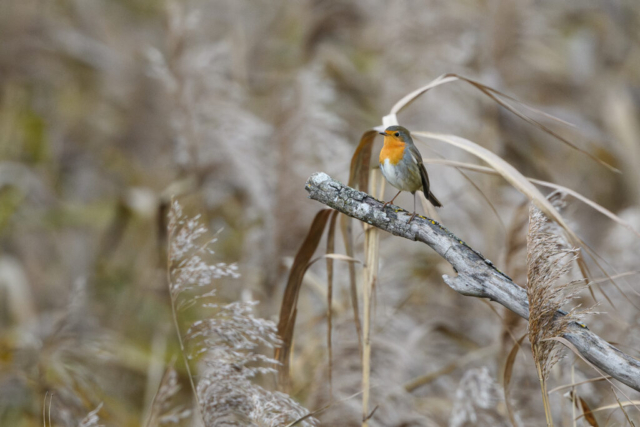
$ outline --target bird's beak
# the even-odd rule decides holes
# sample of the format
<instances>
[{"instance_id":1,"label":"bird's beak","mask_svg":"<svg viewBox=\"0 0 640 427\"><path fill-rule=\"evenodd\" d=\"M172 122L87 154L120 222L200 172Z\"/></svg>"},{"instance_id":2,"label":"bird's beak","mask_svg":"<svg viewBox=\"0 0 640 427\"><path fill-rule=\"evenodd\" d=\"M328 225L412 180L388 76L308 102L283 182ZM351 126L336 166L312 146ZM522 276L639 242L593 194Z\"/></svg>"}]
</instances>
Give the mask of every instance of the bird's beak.
<instances>
[{"instance_id":1,"label":"bird's beak","mask_svg":"<svg viewBox=\"0 0 640 427\"><path fill-rule=\"evenodd\" d=\"M386 132L379 132L380 135L386 136Z\"/></svg>"}]
</instances>

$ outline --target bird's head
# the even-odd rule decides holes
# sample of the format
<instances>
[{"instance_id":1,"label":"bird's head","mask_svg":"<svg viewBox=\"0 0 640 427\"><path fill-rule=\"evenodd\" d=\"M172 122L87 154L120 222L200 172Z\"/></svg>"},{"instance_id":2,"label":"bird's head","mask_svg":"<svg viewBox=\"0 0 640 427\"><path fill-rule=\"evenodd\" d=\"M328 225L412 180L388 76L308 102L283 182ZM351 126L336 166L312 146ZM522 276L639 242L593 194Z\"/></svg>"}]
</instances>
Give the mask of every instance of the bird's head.
<instances>
[{"instance_id":1,"label":"bird's head","mask_svg":"<svg viewBox=\"0 0 640 427\"><path fill-rule=\"evenodd\" d=\"M390 138L393 140L397 140L403 142L412 142L411 136L409 131L405 128L401 126L390 126L383 132L378 132L386 138Z\"/></svg>"}]
</instances>

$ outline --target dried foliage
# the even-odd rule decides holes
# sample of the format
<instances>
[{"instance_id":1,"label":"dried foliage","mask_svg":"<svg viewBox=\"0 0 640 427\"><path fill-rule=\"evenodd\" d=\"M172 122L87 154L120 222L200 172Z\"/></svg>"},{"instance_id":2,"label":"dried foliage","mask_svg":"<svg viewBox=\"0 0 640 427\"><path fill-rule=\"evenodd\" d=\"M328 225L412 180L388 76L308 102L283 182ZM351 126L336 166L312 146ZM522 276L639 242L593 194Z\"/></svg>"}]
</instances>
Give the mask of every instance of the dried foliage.
<instances>
[{"instance_id":1,"label":"dried foliage","mask_svg":"<svg viewBox=\"0 0 640 427\"><path fill-rule=\"evenodd\" d=\"M237 265L222 263L210 264L203 260L203 255L214 255L210 245L216 242L214 238L203 243L198 240L209 231L201 222L199 216L188 218L183 214L182 207L175 199L171 205L171 209L169 213L168 234L169 242L168 259L170 276L169 281L171 296L173 300L177 300L181 293L197 288L210 287L215 279L228 276L234 278L238 278ZM199 297L215 296L215 288L208 293Z\"/></svg>"},{"instance_id":2,"label":"dried foliage","mask_svg":"<svg viewBox=\"0 0 640 427\"><path fill-rule=\"evenodd\" d=\"M173 401L180 389L178 381L178 375L172 363L166 370L162 378L157 392L154 397L146 424L146 426L151 426L167 424L178 424L181 420L189 418L192 414L191 410L175 405Z\"/></svg>"},{"instance_id":3,"label":"dried foliage","mask_svg":"<svg viewBox=\"0 0 640 427\"><path fill-rule=\"evenodd\" d=\"M529 211L529 227L527 239L527 293L530 309L528 335L533 349L534 359L541 369L543 378L547 379L551 369L561 358L558 343L548 339L562 336L567 330L568 325L573 322L579 322L590 310L572 308L565 316L557 313L586 287L584 280L561 282L571 270L577 258L577 249L570 248L564 239L553 230L553 225L541 211L532 205Z\"/></svg>"},{"instance_id":4,"label":"dried foliage","mask_svg":"<svg viewBox=\"0 0 640 427\"><path fill-rule=\"evenodd\" d=\"M280 367L279 372L279 385L281 389L288 390L289 386L289 366L291 347L293 339L295 324L297 313L297 302L304 275L308 268L311 258L316 250L323 233L328 220L332 214L331 209L324 209L317 214L311 224L309 232L301 246L294 260L287 283L280 311L280 317L278 325L278 334L283 340L282 345L277 348L275 352L275 357L279 362Z\"/></svg>"},{"instance_id":5,"label":"dried foliage","mask_svg":"<svg viewBox=\"0 0 640 427\"><path fill-rule=\"evenodd\" d=\"M511 378L512 380L513 369L516 357L523 341L526 336L526 334L516 341L508 355L505 362L503 382L505 401L509 418L513 427L517 427L518 425L516 418L517 415L510 400L510 392L512 385Z\"/></svg>"},{"instance_id":6,"label":"dried foliage","mask_svg":"<svg viewBox=\"0 0 640 427\"><path fill-rule=\"evenodd\" d=\"M221 305L211 302L202 302L201 306L213 312L207 319L194 321L184 337L191 350L189 359L198 359L199 368L195 384L200 414L207 426L246 425L281 427L307 415L308 411L284 393L269 391L251 381L258 375L277 373L277 361L258 352L259 347L272 349L281 343L276 333L276 325L270 321L253 316L253 307L258 303L253 301L239 301ZM180 307L191 307L203 299L208 300L215 296L214 280L227 276L239 278L236 266L223 263L211 264L202 257L215 254L211 247L215 240L207 240L208 229L201 222L199 216L190 218L185 215L179 203L173 200L169 214L169 279L172 303ZM176 392L170 378L161 386L158 396L169 395ZM304 427L313 426L317 422L312 418L308 418L299 424ZM203 292L192 295L186 294L196 288L205 288ZM171 415L177 420L189 414Z\"/></svg>"},{"instance_id":7,"label":"dried foliage","mask_svg":"<svg viewBox=\"0 0 640 427\"><path fill-rule=\"evenodd\" d=\"M440 221L516 280L526 261L517 248L527 232L517 227L507 237L501 224L527 222L518 206L557 188L571 195L561 218L591 249L582 247L594 292L608 313L593 318L588 328L632 354L640 345L637 277L623 274L637 269L640 221L640 102L638 98L640 3L632 0L597 2L518 2L499 0L400 2L290 0L91 0L4 0L0 9L0 426L76 426L103 401L92 422L109 427L165 424L188 427L201 417L190 382L192 378L199 401L223 391L200 381L221 371L239 385L238 404L244 413L250 405L267 420L281 416L265 414L276 402L274 374L254 370L284 369L258 356L272 354L268 344L248 334L233 335L224 322L252 329L252 317L277 321L288 278L301 272L291 261L304 241L319 206L307 200L302 184L314 172L325 171L340 180L367 190L381 141L372 130L391 110L404 127L440 137L420 144L433 185L446 203ZM486 366L491 379L501 378L505 355L524 326L507 320L508 332L487 305L465 300L442 287L442 274L451 274L448 264L423 247L383 233L380 237L378 275L372 296L371 326L370 426L442 426L450 423L458 389L464 389L466 373ZM291 399L309 408L327 408L316 415L325 425L362 426L362 264L321 259L327 234L321 235L311 257L296 293L295 334L287 344ZM173 251L171 282L167 274L167 216L173 195L216 234L215 256L205 248L196 253ZM514 359L509 401L523 425L542 425L536 372L521 351ZM579 359L572 379L565 359L549 374L550 386L577 383L576 392L595 409L615 402L605 382L588 382L596 373ZM365 262L363 225L340 217L331 252ZM526 196L495 171L502 163L486 164L472 144L466 152L446 142L451 135L473 142L510 165L539 192L518 181ZM187 220L176 228L172 240L203 247L214 237ZM593 411L600 426L626 423L623 412ZM182 349L173 329L173 308L191 375L178 357L174 373L164 370ZM556 399L553 416L572 426L570 401ZM473 410L508 417L503 402L490 400L494 407ZM640 399L634 392L621 403L637 426L638 411L624 402ZM482 353L504 333L504 353ZM239 372L230 370L227 361L246 360ZM209 353L210 344L229 358L217 360ZM525 122L491 97L529 117ZM270 327L260 337L275 346ZM403 385L428 379L409 393ZM579 302L589 306L593 299L584 291ZM412 202L402 194L396 202L406 208ZM333 398L326 372L331 359ZM562 143L544 127L580 149ZM467 169L468 181L455 168ZM623 172L614 174L603 162Z\"/></svg>"},{"instance_id":8,"label":"dried foliage","mask_svg":"<svg viewBox=\"0 0 640 427\"><path fill-rule=\"evenodd\" d=\"M566 276L571 270L578 257L578 250L570 247L568 245L541 210L532 205L529 210L529 228L527 236L527 295L529 303L529 312L528 335L541 386L548 426L554 425L548 400L547 380L551 370L561 357L561 348L553 338L562 337L572 322L580 322L582 317L590 311L573 308L567 313L559 311L586 287L584 280L566 281Z\"/></svg>"}]
</instances>

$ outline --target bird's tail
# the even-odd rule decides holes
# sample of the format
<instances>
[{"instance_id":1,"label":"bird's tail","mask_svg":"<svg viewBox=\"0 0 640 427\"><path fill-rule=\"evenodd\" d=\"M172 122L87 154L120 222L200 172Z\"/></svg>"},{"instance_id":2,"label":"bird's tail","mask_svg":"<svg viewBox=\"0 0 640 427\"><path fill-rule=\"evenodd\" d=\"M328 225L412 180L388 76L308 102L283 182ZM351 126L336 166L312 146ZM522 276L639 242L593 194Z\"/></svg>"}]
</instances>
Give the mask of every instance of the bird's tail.
<instances>
[{"instance_id":1,"label":"bird's tail","mask_svg":"<svg viewBox=\"0 0 640 427\"><path fill-rule=\"evenodd\" d=\"M428 175L423 163L419 161L419 169L423 186L422 190L428 200L436 207L442 207L442 205L432 192L430 190L430 185Z\"/></svg>"},{"instance_id":2,"label":"bird's tail","mask_svg":"<svg viewBox=\"0 0 640 427\"><path fill-rule=\"evenodd\" d=\"M430 190L426 196L426 198L436 207L442 207L442 205L439 201L431 191Z\"/></svg>"}]
</instances>

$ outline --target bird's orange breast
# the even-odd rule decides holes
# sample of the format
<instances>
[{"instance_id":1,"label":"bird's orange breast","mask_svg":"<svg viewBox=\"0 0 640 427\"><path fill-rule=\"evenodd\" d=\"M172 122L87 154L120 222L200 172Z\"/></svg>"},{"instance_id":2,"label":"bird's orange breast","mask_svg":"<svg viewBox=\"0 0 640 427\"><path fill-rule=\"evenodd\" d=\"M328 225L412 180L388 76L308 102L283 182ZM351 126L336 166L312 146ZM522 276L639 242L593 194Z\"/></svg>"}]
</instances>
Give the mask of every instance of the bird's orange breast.
<instances>
[{"instance_id":1,"label":"bird's orange breast","mask_svg":"<svg viewBox=\"0 0 640 427\"><path fill-rule=\"evenodd\" d=\"M384 145L380 153L379 162L384 163L387 158L392 165L396 165L403 157L406 144L399 140L388 136L384 138Z\"/></svg>"}]
</instances>

